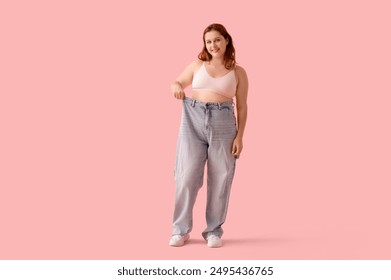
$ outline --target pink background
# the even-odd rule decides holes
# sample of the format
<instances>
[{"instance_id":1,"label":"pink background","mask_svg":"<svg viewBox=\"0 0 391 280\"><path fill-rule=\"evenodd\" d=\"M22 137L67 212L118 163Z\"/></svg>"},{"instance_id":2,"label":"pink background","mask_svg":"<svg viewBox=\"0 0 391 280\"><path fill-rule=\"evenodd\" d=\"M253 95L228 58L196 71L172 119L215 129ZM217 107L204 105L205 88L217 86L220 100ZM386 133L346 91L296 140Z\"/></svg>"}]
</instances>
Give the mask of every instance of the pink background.
<instances>
[{"instance_id":1,"label":"pink background","mask_svg":"<svg viewBox=\"0 0 391 280\"><path fill-rule=\"evenodd\" d=\"M0 70L0 142L0 259L390 259L391 165L391 78L390 1L192 1L39 1L2 1L0 5L1 50ZM239 62L247 71L250 80L248 125L245 136L245 148L238 163L224 235L225 245L222 249L208 249L200 235L204 228L205 186L201 191L195 208L193 238L184 248L169 248L174 191L173 168L181 105L170 93L170 82L195 58L202 46L202 30L212 22L223 23L233 37Z\"/></svg>"}]
</instances>

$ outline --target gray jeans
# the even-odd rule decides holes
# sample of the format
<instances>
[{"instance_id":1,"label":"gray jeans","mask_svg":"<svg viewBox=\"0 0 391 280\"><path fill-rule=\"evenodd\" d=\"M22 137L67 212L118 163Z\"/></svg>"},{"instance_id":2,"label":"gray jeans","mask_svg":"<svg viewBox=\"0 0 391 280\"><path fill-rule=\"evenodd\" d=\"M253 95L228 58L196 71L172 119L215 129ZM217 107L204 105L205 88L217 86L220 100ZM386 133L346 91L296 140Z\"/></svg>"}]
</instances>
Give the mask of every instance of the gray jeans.
<instances>
[{"instance_id":1,"label":"gray jeans","mask_svg":"<svg viewBox=\"0 0 391 280\"><path fill-rule=\"evenodd\" d=\"M233 102L217 103L204 103L186 97L183 101L182 118L178 138L175 171L176 192L175 197L175 207L173 221L173 235L179 234L183 235L192 231L193 221L193 207L199 190L203 183L205 165L207 162L207 196L206 217L207 227L202 234L205 240L210 233L221 237L223 233L222 225L225 221L226 217L231 186L235 170L236 159L232 152L232 144L237 132Z\"/></svg>"}]
</instances>

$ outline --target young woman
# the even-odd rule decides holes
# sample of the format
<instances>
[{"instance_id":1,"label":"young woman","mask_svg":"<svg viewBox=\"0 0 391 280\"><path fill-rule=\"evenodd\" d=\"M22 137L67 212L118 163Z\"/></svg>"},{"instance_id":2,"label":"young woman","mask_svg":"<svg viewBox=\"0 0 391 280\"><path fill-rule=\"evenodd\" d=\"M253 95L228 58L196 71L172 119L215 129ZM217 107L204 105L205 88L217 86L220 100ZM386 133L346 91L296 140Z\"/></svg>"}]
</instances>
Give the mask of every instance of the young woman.
<instances>
[{"instance_id":1,"label":"young woman","mask_svg":"<svg viewBox=\"0 0 391 280\"><path fill-rule=\"evenodd\" d=\"M222 226L225 222L231 186L234 174L236 159L240 156L243 146L243 137L247 116L247 103L248 81L245 70L236 64L234 48L232 38L222 24L211 24L204 31L203 36L204 46L197 60L188 65L185 69L171 85L171 89L174 97L183 101L182 118L178 138L175 168L175 175L176 189L172 236L169 243L172 246L183 246L188 239L193 226L192 213L197 194L203 183L204 167L207 162L207 196L206 217L207 227L202 235L207 242L208 247L215 248L222 246L221 237L223 233ZM185 96L184 89L192 84L192 93L191 98ZM235 118L233 98L236 98L237 114Z\"/></svg>"}]
</instances>

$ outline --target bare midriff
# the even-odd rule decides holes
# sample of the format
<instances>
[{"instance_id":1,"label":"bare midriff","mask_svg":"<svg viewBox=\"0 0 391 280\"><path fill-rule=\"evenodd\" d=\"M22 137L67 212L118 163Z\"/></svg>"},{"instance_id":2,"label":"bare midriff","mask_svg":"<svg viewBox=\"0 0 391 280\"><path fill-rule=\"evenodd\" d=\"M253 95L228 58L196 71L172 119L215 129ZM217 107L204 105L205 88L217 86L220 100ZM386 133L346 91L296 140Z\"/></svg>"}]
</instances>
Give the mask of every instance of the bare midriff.
<instances>
[{"instance_id":1,"label":"bare midriff","mask_svg":"<svg viewBox=\"0 0 391 280\"><path fill-rule=\"evenodd\" d=\"M211 102L216 103L231 102L233 98L229 98L222 95L218 94L214 92L209 91L197 90L198 91L193 91L191 95L191 98L202 102Z\"/></svg>"}]
</instances>

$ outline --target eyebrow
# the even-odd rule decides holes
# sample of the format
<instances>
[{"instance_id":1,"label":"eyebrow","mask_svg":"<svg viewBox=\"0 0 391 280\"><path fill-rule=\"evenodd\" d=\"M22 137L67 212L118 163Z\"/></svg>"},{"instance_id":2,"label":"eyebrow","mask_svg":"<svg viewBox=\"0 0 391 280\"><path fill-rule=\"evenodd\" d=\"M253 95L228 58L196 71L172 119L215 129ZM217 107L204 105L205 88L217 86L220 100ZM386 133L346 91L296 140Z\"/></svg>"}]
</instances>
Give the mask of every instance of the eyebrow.
<instances>
[{"instance_id":1,"label":"eyebrow","mask_svg":"<svg viewBox=\"0 0 391 280\"><path fill-rule=\"evenodd\" d=\"M216 39L221 38L221 36L218 36L212 39L205 39L205 41L215 40Z\"/></svg>"}]
</instances>

